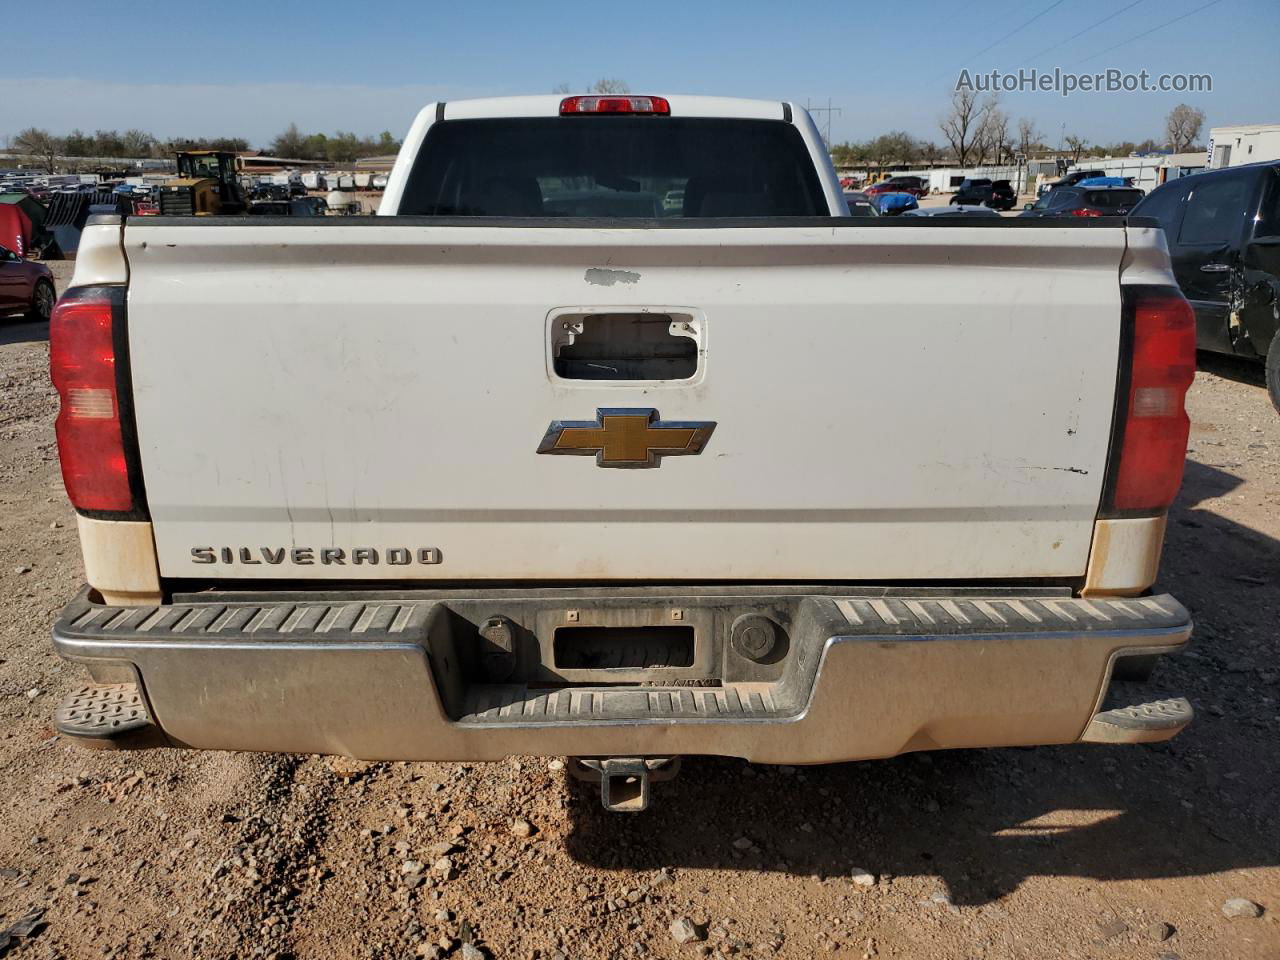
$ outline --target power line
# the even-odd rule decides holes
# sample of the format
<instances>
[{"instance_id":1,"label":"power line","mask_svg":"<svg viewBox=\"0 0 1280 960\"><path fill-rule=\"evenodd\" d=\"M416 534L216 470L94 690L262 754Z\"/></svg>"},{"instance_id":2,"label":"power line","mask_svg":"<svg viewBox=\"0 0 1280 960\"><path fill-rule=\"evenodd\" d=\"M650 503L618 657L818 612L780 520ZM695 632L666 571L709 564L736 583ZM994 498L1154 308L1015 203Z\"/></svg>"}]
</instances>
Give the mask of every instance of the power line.
<instances>
[{"instance_id":1,"label":"power line","mask_svg":"<svg viewBox=\"0 0 1280 960\"><path fill-rule=\"evenodd\" d=\"M818 113L825 113L826 117L825 126L824 141L829 147L831 144L831 120L833 114L842 114L842 109L833 107L830 97L826 107L814 107L809 105L809 101L806 99L806 111L811 114Z\"/></svg>"},{"instance_id":2,"label":"power line","mask_svg":"<svg viewBox=\"0 0 1280 960\"><path fill-rule=\"evenodd\" d=\"M1043 56L1068 44L1096 28L1106 23L1145 1L1146 0L1135 0L1131 3L1088 26L1072 36L1049 47L1027 60L1028 64L1039 60Z\"/></svg>"},{"instance_id":3,"label":"power line","mask_svg":"<svg viewBox=\"0 0 1280 960\"><path fill-rule=\"evenodd\" d=\"M1130 43L1148 36L1153 33L1218 4L1223 0L1209 0L1211 1L1170 20L1164 22L1144 32L1120 42L1098 53L1072 64L1074 66L1094 60Z\"/></svg>"},{"instance_id":4,"label":"power line","mask_svg":"<svg viewBox=\"0 0 1280 960\"><path fill-rule=\"evenodd\" d=\"M965 62L970 62L975 60L1010 38L1062 4L1066 0L1056 0L1048 6L975 54L971 55Z\"/></svg>"}]
</instances>

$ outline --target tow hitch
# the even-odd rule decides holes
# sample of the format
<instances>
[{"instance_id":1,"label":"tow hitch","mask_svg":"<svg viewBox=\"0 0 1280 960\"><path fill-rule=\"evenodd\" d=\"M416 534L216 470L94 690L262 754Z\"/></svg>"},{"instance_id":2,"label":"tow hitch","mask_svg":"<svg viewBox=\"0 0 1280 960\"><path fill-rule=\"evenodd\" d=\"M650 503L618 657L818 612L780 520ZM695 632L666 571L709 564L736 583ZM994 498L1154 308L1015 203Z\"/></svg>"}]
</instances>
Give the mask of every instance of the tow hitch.
<instances>
[{"instance_id":1,"label":"tow hitch","mask_svg":"<svg viewBox=\"0 0 1280 960\"><path fill-rule=\"evenodd\" d=\"M602 804L606 811L636 813L647 809L650 802L650 783L673 779L679 771L681 758L570 758L568 770L572 776L584 782L599 783Z\"/></svg>"}]
</instances>

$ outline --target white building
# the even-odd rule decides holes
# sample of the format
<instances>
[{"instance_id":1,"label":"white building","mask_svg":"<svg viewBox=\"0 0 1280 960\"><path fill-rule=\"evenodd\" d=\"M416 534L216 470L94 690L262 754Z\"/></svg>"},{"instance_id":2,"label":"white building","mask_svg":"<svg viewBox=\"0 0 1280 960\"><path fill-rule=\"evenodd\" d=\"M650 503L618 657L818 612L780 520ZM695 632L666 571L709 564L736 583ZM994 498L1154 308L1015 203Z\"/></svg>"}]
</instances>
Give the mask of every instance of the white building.
<instances>
[{"instance_id":1,"label":"white building","mask_svg":"<svg viewBox=\"0 0 1280 960\"><path fill-rule=\"evenodd\" d=\"M1217 127L1211 128L1207 156L1208 165L1214 169L1280 159L1280 124L1253 124Z\"/></svg>"}]
</instances>

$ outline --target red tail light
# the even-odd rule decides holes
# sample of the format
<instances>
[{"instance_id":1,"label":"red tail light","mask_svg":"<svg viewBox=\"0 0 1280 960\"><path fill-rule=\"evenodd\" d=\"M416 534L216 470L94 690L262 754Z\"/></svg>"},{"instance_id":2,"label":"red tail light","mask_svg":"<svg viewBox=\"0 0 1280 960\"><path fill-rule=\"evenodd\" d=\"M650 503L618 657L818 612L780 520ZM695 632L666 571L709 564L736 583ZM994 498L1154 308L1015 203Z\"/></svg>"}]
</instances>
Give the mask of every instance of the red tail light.
<instances>
[{"instance_id":1,"label":"red tail light","mask_svg":"<svg viewBox=\"0 0 1280 960\"><path fill-rule=\"evenodd\" d=\"M1110 516L1164 513L1174 500L1181 482L1190 423L1184 407L1185 393L1194 378L1196 339L1194 311L1176 288L1139 286L1124 288L1129 363L1121 378L1122 396L1118 404L1112 444L1108 504Z\"/></svg>"},{"instance_id":2,"label":"red tail light","mask_svg":"<svg viewBox=\"0 0 1280 960\"><path fill-rule=\"evenodd\" d=\"M559 111L561 115L588 114L614 114L669 115L670 111L669 103L665 98L650 96L573 96L564 98L561 102Z\"/></svg>"},{"instance_id":3,"label":"red tail light","mask_svg":"<svg viewBox=\"0 0 1280 960\"><path fill-rule=\"evenodd\" d=\"M122 332L119 322L123 316L123 289L107 287L88 287L70 291L57 302L50 321L50 359L52 380L62 402L55 426L65 487L73 506L81 512L137 515L141 509L135 455L125 432L132 436L132 420L121 390L123 372L117 334Z\"/></svg>"},{"instance_id":4,"label":"red tail light","mask_svg":"<svg viewBox=\"0 0 1280 960\"><path fill-rule=\"evenodd\" d=\"M1094 208L1084 207L1071 210L1071 216L1082 217L1097 217L1105 215L1104 211Z\"/></svg>"}]
</instances>

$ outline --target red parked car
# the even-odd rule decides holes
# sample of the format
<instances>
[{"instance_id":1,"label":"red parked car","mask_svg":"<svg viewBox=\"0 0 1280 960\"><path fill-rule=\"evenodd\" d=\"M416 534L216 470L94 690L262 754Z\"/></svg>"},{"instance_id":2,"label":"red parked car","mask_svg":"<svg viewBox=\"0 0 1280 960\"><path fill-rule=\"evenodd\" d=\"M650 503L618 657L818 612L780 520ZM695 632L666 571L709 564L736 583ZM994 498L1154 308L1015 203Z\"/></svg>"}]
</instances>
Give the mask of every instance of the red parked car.
<instances>
[{"instance_id":1,"label":"red parked car","mask_svg":"<svg viewBox=\"0 0 1280 960\"><path fill-rule=\"evenodd\" d=\"M927 197L929 190L928 183L920 176L894 176L886 180L866 188L863 192L871 196L887 193L907 193L919 198Z\"/></svg>"},{"instance_id":2,"label":"red parked car","mask_svg":"<svg viewBox=\"0 0 1280 960\"><path fill-rule=\"evenodd\" d=\"M48 322L56 299L55 285L50 270L42 264L24 259L4 246L0 246L0 317L18 313L25 314L28 319Z\"/></svg>"}]
</instances>

